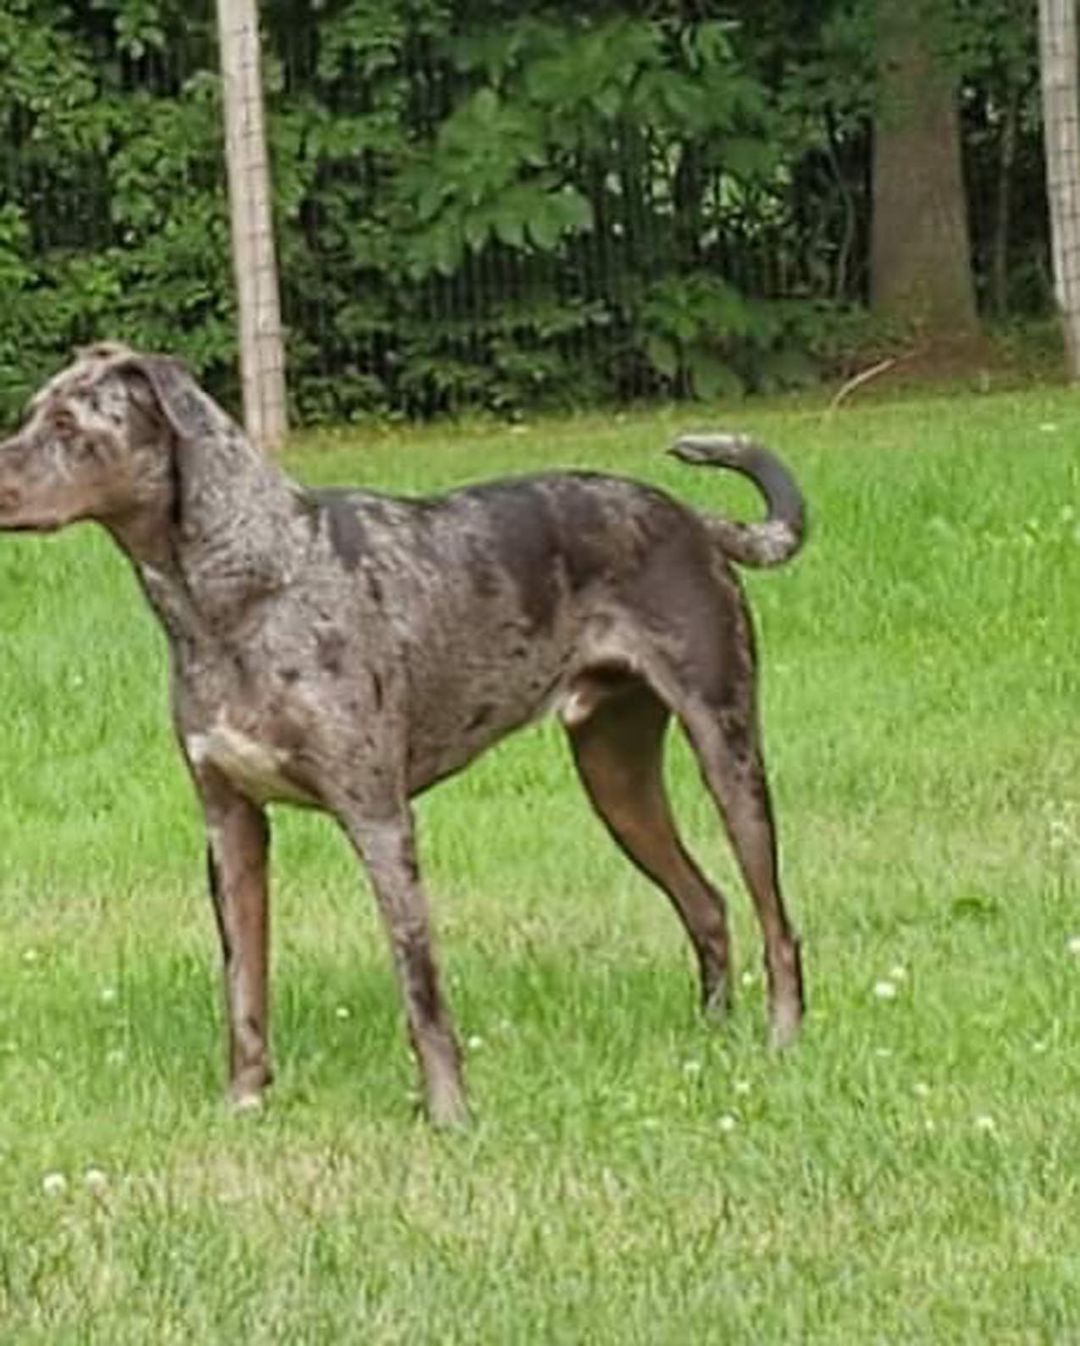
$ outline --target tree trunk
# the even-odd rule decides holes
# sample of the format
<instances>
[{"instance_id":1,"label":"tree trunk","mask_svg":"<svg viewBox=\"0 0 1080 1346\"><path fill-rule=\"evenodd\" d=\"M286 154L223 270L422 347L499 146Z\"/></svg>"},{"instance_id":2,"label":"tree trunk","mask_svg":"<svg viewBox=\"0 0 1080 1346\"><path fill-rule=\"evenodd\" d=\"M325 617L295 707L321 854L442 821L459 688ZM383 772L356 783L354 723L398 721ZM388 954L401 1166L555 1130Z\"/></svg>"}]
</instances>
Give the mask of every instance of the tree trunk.
<instances>
[{"instance_id":1,"label":"tree trunk","mask_svg":"<svg viewBox=\"0 0 1080 1346\"><path fill-rule=\"evenodd\" d=\"M1078 69L1076 0L1039 0L1039 36L1047 185L1050 219L1055 295L1064 326L1068 374L1072 380L1080 379L1080 126L1078 122Z\"/></svg>"},{"instance_id":2,"label":"tree trunk","mask_svg":"<svg viewBox=\"0 0 1080 1346\"><path fill-rule=\"evenodd\" d=\"M878 0L878 107L874 133L871 280L872 306L877 313L917 327L929 342L972 338L978 330L968 231L955 77L934 55L933 3L912 4L911 0Z\"/></svg>"},{"instance_id":3,"label":"tree trunk","mask_svg":"<svg viewBox=\"0 0 1080 1346\"><path fill-rule=\"evenodd\" d=\"M283 348L272 218L269 164L264 125L256 0L217 0L226 130L226 150L234 266L240 325L240 351L245 424L250 438L262 448L278 448L287 431Z\"/></svg>"}]
</instances>

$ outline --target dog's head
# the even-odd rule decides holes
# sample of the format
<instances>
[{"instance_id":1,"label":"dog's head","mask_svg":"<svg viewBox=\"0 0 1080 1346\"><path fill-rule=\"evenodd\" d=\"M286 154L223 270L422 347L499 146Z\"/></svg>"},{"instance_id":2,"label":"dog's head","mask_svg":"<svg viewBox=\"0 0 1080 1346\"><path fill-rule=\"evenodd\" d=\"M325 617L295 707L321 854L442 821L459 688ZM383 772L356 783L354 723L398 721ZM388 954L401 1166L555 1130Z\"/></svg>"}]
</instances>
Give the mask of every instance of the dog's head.
<instances>
[{"instance_id":1,"label":"dog's head","mask_svg":"<svg viewBox=\"0 0 1080 1346\"><path fill-rule=\"evenodd\" d=\"M0 530L51 531L78 520L118 521L138 510L166 503L175 489L177 446L213 432L215 417L224 417L181 365L169 357L139 354L120 345L102 344L80 351L74 362L44 385L31 401L24 425L0 446Z\"/></svg>"}]
</instances>

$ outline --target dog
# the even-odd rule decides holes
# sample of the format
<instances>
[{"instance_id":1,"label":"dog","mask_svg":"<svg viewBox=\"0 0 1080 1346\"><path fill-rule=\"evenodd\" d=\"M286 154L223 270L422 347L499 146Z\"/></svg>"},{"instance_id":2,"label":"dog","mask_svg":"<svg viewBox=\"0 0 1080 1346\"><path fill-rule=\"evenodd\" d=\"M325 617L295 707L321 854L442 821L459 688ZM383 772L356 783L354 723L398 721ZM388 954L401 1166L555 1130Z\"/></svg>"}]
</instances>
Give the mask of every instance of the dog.
<instances>
[{"instance_id":1,"label":"dog","mask_svg":"<svg viewBox=\"0 0 1080 1346\"><path fill-rule=\"evenodd\" d=\"M729 937L723 896L703 875L677 836L661 774L664 733L673 716L684 729L726 828L763 931L772 1043L794 1039L805 1011L800 948L781 899L771 804L760 744L753 625L734 566L777 566L798 551L805 532L805 504L789 472L765 449L744 437L684 436L671 451L687 463L731 469L752 479L767 503L767 520L748 524L697 512L655 487L617 476L575 471L498 479L430 497L403 498L368 490L305 490L262 454L176 360L103 343L83 351L33 397L22 428L0 445L0 530L46 532L86 519L102 525L122 549L169 640L173 724L205 816L210 889L223 953L229 1044L229 1094L238 1107L258 1106L271 1077L267 1023L267 804L279 801L326 811L338 821L367 871L389 938L429 1118L438 1125L458 1125L469 1117L459 1047L440 986L415 844L410 798L462 768L506 734L552 709L566 729L576 767L591 804L625 854L670 898L696 952L703 1009L721 1015L730 1003Z\"/></svg>"}]
</instances>

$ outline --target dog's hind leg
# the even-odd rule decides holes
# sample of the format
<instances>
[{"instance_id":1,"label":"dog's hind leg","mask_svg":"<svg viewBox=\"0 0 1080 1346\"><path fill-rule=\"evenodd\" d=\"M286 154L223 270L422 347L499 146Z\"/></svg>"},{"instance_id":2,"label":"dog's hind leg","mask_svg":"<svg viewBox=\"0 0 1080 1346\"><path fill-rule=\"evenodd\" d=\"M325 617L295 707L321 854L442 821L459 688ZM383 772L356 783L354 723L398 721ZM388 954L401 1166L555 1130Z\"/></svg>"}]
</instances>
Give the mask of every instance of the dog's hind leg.
<instances>
[{"instance_id":1,"label":"dog's hind leg","mask_svg":"<svg viewBox=\"0 0 1080 1346\"><path fill-rule=\"evenodd\" d=\"M776 838L769 791L750 692L720 709L696 696L674 706L697 756L705 783L721 813L743 877L754 901L764 939L770 1015L770 1034L773 1045L784 1046L797 1035L805 1007L799 943L786 914L779 883Z\"/></svg>"},{"instance_id":2,"label":"dog's hind leg","mask_svg":"<svg viewBox=\"0 0 1080 1346\"><path fill-rule=\"evenodd\" d=\"M678 839L664 785L662 767L663 742L670 711L643 682L628 680L592 703L583 717L563 715L577 768L594 808L626 855L667 894L681 919L697 954L703 1008L709 1013L723 1014L730 1002L729 939L724 901L720 893L707 882Z\"/></svg>"}]
</instances>

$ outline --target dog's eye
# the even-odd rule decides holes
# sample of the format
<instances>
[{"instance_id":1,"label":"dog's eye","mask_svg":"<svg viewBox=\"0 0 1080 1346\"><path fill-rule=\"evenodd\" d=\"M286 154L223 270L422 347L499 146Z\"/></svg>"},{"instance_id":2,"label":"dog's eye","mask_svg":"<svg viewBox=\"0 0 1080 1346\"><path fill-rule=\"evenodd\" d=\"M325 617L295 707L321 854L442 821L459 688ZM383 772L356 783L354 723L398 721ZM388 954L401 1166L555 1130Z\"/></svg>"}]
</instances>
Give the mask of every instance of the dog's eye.
<instances>
[{"instance_id":1,"label":"dog's eye","mask_svg":"<svg viewBox=\"0 0 1080 1346\"><path fill-rule=\"evenodd\" d=\"M72 438L77 433L78 427L76 419L70 410L63 408L57 408L50 417L52 428L63 438Z\"/></svg>"}]
</instances>

